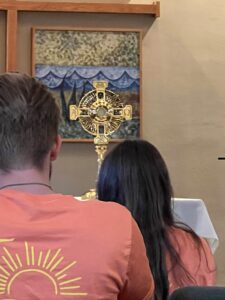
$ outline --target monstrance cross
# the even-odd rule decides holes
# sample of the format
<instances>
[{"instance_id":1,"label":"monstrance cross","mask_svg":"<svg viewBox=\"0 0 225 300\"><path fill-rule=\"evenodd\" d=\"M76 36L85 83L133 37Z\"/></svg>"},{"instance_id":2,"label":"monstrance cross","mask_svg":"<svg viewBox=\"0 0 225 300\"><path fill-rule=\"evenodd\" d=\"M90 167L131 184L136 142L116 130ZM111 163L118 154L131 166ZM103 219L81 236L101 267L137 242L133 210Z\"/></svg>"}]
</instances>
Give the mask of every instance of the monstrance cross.
<instances>
[{"instance_id":1,"label":"monstrance cross","mask_svg":"<svg viewBox=\"0 0 225 300\"><path fill-rule=\"evenodd\" d=\"M113 92L107 89L108 85L108 81L93 81L93 86L95 89L85 94L80 101L78 106L74 105L70 105L70 120L75 120L79 119L79 121L83 129L94 136L95 136L94 141L95 147L98 157L98 173L102 162L104 158L104 155L107 150L107 146L109 142L109 138L108 136L115 132L120 126L123 121L132 119L132 106L123 104L119 96Z\"/></svg>"}]
</instances>

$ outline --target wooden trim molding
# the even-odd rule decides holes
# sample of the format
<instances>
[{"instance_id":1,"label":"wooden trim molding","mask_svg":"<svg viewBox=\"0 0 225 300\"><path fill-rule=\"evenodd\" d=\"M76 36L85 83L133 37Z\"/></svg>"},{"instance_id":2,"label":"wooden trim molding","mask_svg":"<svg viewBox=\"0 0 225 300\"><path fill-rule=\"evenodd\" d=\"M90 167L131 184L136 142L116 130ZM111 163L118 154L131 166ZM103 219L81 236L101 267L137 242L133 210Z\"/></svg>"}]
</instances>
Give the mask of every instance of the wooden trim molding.
<instances>
[{"instance_id":1,"label":"wooden trim molding","mask_svg":"<svg viewBox=\"0 0 225 300\"><path fill-rule=\"evenodd\" d=\"M160 17L160 3L158 0L155 4L155 17Z\"/></svg>"},{"instance_id":2,"label":"wooden trim molding","mask_svg":"<svg viewBox=\"0 0 225 300\"><path fill-rule=\"evenodd\" d=\"M159 8L160 4L159 1L155 2L151 4L121 4L99 3L82 3L60 2L52 2L18 1L13 0L3 1L0 0L0 10L11 10L26 11L30 11L67 12L75 12L98 13L115 13L122 14L120 13L129 14L150 14L156 16L154 17L159 17Z\"/></svg>"},{"instance_id":3,"label":"wooden trim molding","mask_svg":"<svg viewBox=\"0 0 225 300\"><path fill-rule=\"evenodd\" d=\"M17 11L13 9L14 10L8 10L7 13L7 17L6 36L6 72L11 71L16 71L17 69L17 62L16 64L17 56Z\"/></svg>"},{"instance_id":4,"label":"wooden trim molding","mask_svg":"<svg viewBox=\"0 0 225 300\"><path fill-rule=\"evenodd\" d=\"M7 31L6 36L6 71L15 71L17 68L17 64L16 60L17 56L17 39L18 17L18 13L21 11L25 11L54 12L59 12L100 13L130 14L143 14L152 15L155 17L160 17L160 2L158 1L151 4L124 4L96 3L83 3L59 2L46 2L30 1L4 0L0 0L0 10L6 11L7 19L7 23L6 27Z\"/></svg>"}]
</instances>

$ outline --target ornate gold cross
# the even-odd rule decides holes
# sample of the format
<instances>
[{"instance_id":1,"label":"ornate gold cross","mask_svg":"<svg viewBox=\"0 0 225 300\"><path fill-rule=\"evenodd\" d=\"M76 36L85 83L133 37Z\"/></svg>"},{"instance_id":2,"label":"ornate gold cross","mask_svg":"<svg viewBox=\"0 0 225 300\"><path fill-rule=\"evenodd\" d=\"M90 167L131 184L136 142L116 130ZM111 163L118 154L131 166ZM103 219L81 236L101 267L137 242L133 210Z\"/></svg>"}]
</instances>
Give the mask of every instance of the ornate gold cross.
<instances>
[{"instance_id":1,"label":"ornate gold cross","mask_svg":"<svg viewBox=\"0 0 225 300\"><path fill-rule=\"evenodd\" d=\"M102 162L106 151L109 140L108 136L116 131L124 120L132 120L132 105L124 105L121 101L119 96L106 88L108 87L108 81L93 81L93 86L95 89L85 94L80 101L79 106L73 105L70 106L70 120L75 120L79 119L79 121L83 129L89 133L95 136L94 141L95 147L98 157L98 172Z\"/></svg>"}]
</instances>

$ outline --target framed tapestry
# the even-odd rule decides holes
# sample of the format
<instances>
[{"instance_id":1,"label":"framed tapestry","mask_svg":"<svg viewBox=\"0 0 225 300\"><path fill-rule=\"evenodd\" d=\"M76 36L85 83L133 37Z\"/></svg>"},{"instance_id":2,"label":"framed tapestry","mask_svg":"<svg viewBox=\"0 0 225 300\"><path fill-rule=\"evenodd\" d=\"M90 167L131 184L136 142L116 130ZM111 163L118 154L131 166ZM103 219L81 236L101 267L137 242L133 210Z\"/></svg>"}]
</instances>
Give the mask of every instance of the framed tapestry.
<instances>
[{"instance_id":1,"label":"framed tapestry","mask_svg":"<svg viewBox=\"0 0 225 300\"><path fill-rule=\"evenodd\" d=\"M121 125L119 129L110 136L111 140L119 140L129 138L137 138L141 136L141 39L142 41L141 31L123 29L119 30L99 30L64 28L32 28L32 75L45 84L51 91L54 95L59 106L62 115L59 133L65 142L77 142L92 141L93 136L84 130L78 121L71 121L69 118L69 105L74 104L78 105L85 94L93 90L93 81L100 80L106 80L108 83L108 90L118 94L123 104L132 104L132 120L124 121Z\"/></svg>"}]
</instances>

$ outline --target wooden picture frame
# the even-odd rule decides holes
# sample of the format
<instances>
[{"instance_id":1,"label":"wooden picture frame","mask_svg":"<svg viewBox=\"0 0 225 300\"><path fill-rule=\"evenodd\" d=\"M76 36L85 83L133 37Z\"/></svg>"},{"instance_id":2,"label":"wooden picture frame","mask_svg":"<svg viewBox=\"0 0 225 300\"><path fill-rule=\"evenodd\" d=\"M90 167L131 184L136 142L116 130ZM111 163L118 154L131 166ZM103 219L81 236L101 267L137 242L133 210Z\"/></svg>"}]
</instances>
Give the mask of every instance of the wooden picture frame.
<instances>
[{"instance_id":1,"label":"wooden picture frame","mask_svg":"<svg viewBox=\"0 0 225 300\"><path fill-rule=\"evenodd\" d=\"M45 84L53 93L59 105L62 116L62 121L60 125L59 132L62 137L64 142L93 142L93 137L83 129L78 121L69 121L69 105L74 104L78 105L82 97L88 92L93 89L92 84L92 80L107 80L109 85L108 89L119 95L124 104L131 104L133 108L133 116L132 120L123 122L120 127L110 138L111 141L117 141L125 139L140 138L142 135L142 31L133 29L94 29L60 28L54 27L50 28L34 27L32 30L32 75Z\"/></svg>"}]
</instances>

